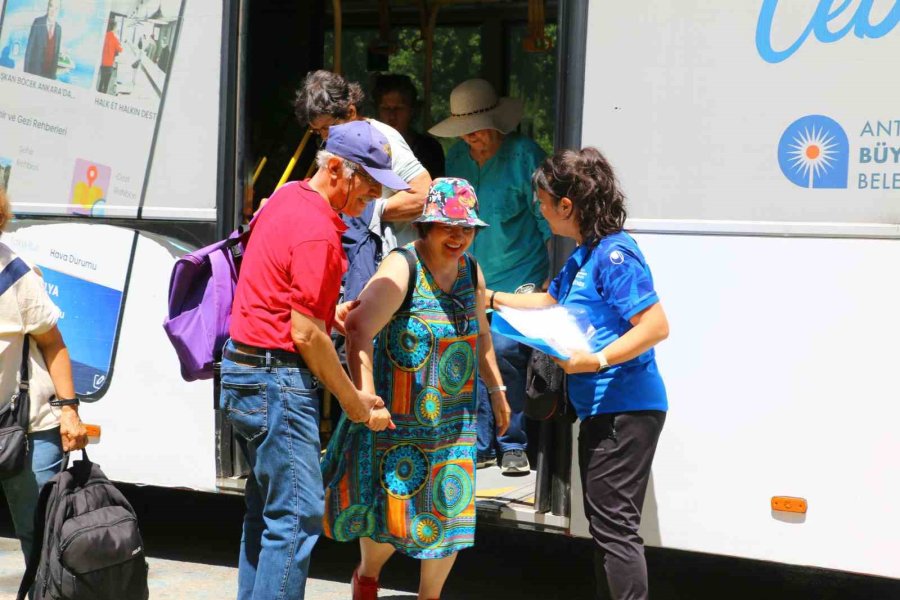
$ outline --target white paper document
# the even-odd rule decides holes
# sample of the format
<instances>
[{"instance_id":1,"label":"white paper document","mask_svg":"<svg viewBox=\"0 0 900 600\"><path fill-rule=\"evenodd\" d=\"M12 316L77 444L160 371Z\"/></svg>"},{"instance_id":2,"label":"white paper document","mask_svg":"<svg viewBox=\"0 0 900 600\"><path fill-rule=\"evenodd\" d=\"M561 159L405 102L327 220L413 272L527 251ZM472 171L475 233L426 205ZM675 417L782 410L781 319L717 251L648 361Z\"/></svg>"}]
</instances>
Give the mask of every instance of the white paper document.
<instances>
[{"instance_id":1,"label":"white paper document","mask_svg":"<svg viewBox=\"0 0 900 600\"><path fill-rule=\"evenodd\" d=\"M561 358L567 358L573 350L591 351L589 340L593 336L594 330L586 316L560 305L537 309L520 309L501 307L495 315L492 328L525 344Z\"/></svg>"}]
</instances>

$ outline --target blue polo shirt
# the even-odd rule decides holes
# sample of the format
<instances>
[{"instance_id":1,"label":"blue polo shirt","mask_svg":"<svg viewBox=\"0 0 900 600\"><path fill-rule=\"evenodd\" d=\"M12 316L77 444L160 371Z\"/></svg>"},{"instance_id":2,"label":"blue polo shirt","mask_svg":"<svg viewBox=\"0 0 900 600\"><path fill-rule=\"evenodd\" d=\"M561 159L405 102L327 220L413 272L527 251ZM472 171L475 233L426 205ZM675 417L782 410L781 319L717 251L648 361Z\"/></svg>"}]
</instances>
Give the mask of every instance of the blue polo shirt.
<instances>
[{"instance_id":1,"label":"blue polo shirt","mask_svg":"<svg viewBox=\"0 0 900 600\"><path fill-rule=\"evenodd\" d=\"M583 245L576 248L552 283L548 291L561 305L583 307L597 333L591 338L592 352L599 351L631 329L630 318L660 301L654 288L650 270L634 239L621 231L605 237L592 249ZM568 377L569 397L581 420L596 414L643 410L666 411L668 407L666 391L656 364L653 348L633 359L611 367L600 373L575 374Z\"/></svg>"},{"instance_id":2,"label":"blue polo shirt","mask_svg":"<svg viewBox=\"0 0 900 600\"><path fill-rule=\"evenodd\" d=\"M470 156L468 147L462 139L449 149L446 161L446 176L465 178L473 186L479 201L479 217L490 225L478 232L469 250L477 259L483 270L487 287L492 290L511 292L524 283L542 284L547 278L549 271L549 260L546 244L551 235L549 227L532 198L531 176L545 156L544 152L534 141L515 133L506 136L496 154L481 167Z\"/></svg>"}]
</instances>

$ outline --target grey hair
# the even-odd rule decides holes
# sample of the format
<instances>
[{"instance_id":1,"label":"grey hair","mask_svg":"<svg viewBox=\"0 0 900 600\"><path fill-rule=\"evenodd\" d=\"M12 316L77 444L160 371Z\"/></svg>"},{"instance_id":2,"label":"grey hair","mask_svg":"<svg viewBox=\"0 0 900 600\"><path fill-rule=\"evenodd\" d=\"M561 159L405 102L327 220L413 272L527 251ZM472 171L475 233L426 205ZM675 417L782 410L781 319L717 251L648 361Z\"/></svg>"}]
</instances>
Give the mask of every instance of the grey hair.
<instances>
[{"instance_id":1,"label":"grey hair","mask_svg":"<svg viewBox=\"0 0 900 600\"><path fill-rule=\"evenodd\" d=\"M308 73L296 95L294 103L295 115L302 126L307 126L318 117L325 115L338 119L348 119L350 107L360 107L365 97L361 87L358 83L346 81L341 75L323 70L319 70Z\"/></svg>"},{"instance_id":2,"label":"grey hair","mask_svg":"<svg viewBox=\"0 0 900 600\"><path fill-rule=\"evenodd\" d=\"M352 176L355 171L359 169L359 166L355 163L334 154L326 150L318 150L316 157L317 168L322 169L326 168L328 161L332 158L339 158L342 162L343 172L343 176L348 179Z\"/></svg>"}]
</instances>

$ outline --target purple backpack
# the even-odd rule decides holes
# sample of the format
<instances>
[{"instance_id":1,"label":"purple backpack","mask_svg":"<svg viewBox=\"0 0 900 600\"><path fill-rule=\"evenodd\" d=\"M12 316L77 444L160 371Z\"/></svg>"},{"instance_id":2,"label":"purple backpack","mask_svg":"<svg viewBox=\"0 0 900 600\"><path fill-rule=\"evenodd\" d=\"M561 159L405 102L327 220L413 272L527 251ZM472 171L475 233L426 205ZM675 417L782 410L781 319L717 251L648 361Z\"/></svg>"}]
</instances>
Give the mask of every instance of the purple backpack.
<instances>
[{"instance_id":1,"label":"purple backpack","mask_svg":"<svg viewBox=\"0 0 900 600\"><path fill-rule=\"evenodd\" d=\"M185 255L176 262L171 275L168 298L168 317L163 321L163 326L179 358L182 377L187 381L213 378L213 364L220 361L222 348L228 338L233 300L243 253L250 236L251 227L241 226L227 238Z\"/></svg>"}]
</instances>

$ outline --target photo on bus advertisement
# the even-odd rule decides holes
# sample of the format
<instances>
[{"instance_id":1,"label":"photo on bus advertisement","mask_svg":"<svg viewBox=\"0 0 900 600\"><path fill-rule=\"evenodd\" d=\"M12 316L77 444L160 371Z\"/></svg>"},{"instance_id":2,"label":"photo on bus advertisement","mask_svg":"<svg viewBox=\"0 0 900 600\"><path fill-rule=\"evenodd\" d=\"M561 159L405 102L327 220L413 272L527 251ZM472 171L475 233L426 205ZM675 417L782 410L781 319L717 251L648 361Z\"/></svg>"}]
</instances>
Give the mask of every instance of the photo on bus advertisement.
<instances>
[{"instance_id":1,"label":"photo on bus advertisement","mask_svg":"<svg viewBox=\"0 0 900 600\"><path fill-rule=\"evenodd\" d=\"M9 0L3 12L2 30L0 34L0 67L14 70L84 88L93 88L103 94L159 102L172 59L181 1L139 0L111 0L95 2L82 2L55 0Z\"/></svg>"},{"instance_id":2,"label":"photo on bus advertisement","mask_svg":"<svg viewBox=\"0 0 900 600\"><path fill-rule=\"evenodd\" d=\"M99 64L98 48L102 42L103 30L103 2L64 2L60 0L8 0L3 15L2 30L0 34L0 66L82 88L90 88Z\"/></svg>"},{"instance_id":3,"label":"photo on bus advertisement","mask_svg":"<svg viewBox=\"0 0 900 600\"><path fill-rule=\"evenodd\" d=\"M0 189L4 190L8 190L8 184L12 168L12 161L11 159L0 156Z\"/></svg>"},{"instance_id":4,"label":"photo on bus advertisement","mask_svg":"<svg viewBox=\"0 0 900 600\"><path fill-rule=\"evenodd\" d=\"M159 101L172 62L180 8L180 2L143 2L139 0L113 0L107 17L96 91L106 95L144 100Z\"/></svg>"}]
</instances>

